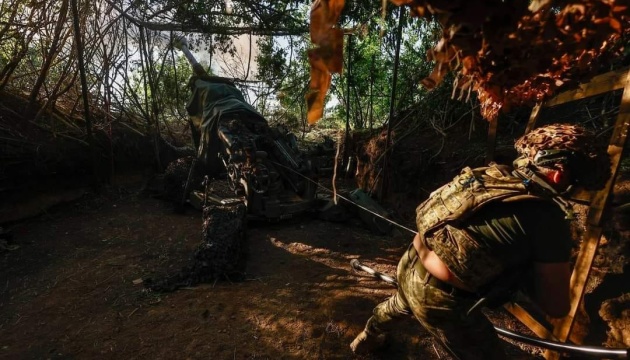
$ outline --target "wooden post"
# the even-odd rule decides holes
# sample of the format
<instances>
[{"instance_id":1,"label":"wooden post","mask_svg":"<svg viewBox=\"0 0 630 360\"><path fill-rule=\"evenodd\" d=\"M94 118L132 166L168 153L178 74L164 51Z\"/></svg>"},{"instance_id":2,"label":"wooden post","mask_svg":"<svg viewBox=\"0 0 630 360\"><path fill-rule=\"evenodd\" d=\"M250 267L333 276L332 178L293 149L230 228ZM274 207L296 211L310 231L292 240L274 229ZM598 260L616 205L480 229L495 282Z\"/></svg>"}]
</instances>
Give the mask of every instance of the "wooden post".
<instances>
[{"instance_id":1,"label":"wooden post","mask_svg":"<svg viewBox=\"0 0 630 360\"><path fill-rule=\"evenodd\" d=\"M585 290L586 285L599 244L602 233L602 216L606 208L609 195L613 187L630 126L630 71L627 67L619 70L596 76L588 83L582 84L576 89L562 93L543 104L537 104L532 110L525 132L527 133L534 129L541 109L577 100L602 94L620 89L624 89L614 131L609 142L608 150L611 160L611 175L603 189L593 193L589 192L581 192L572 200L590 203L586 222L587 228L583 238L570 281L570 291L571 301L569 314L564 318L553 321L553 327L544 320L538 319L517 304L506 304L505 308L541 338L565 342L569 339L575 343L581 343L583 339L579 335L571 333ZM546 359L559 359L560 355L548 350L545 354Z\"/></svg>"},{"instance_id":2,"label":"wooden post","mask_svg":"<svg viewBox=\"0 0 630 360\"><path fill-rule=\"evenodd\" d=\"M498 118L490 121L488 132L487 143L486 155L485 160L485 164L487 164L493 160L496 146L496 140L498 125ZM534 128L539 115L540 110L542 106L542 103L538 103L533 107L525 132L525 134L529 132Z\"/></svg>"},{"instance_id":3,"label":"wooden post","mask_svg":"<svg viewBox=\"0 0 630 360\"><path fill-rule=\"evenodd\" d=\"M347 171L350 164L348 157L350 153L349 149L350 135L350 114L351 100L350 102L351 94L351 83L352 77L351 73L352 53L352 35L351 32L348 36L348 48L347 52L348 54L346 71L347 83L346 106L346 113L344 143L342 165L345 170L345 178L348 178L348 174Z\"/></svg>"},{"instance_id":4,"label":"wooden post","mask_svg":"<svg viewBox=\"0 0 630 360\"><path fill-rule=\"evenodd\" d=\"M84 52L81 34L79 12L77 0L71 0L71 8L73 19L73 24L75 44L77 52L77 58L81 84L82 94L82 99L84 112L84 116L86 124L86 131L89 148L92 170L92 187L96 193L100 193L100 180L98 175L97 166L98 160L92 126L89 103L89 89L87 85L87 81L84 60L83 56Z\"/></svg>"},{"instance_id":5,"label":"wooden post","mask_svg":"<svg viewBox=\"0 0 630 360\"><path fill-rule=\"evenodd\" d=\"M496 139L498 124L498 119L493 119L489 124L487 144L487 150L485 158L485 165L489 164L494 159L494 155L496 146Z\"/></svg>"},{"instance_id":6,"label":"wooden post","mask_svg":"<svg viewBox=\"0 0 630 360\"><path fill-rule=\"evenodd\" d=\"M565 342L570 335L577 312L584 295L587 280L599 245L602 232L601 221L603 213L606 207L608 198L613 186L630 125L630 71L624 75L625 83L618 116L608 149L611 160L611 175L604 188L598 191L592 199L587 216L587 230L579 251L571 279L571 305L569 314L556 323L553 334L560 340ZM559 354L548 351L544 354L547 359L559 359Z\"/></svg>"},{"instance_id":7,"label":"wooden post","mask_svg":"<svg viewBox=\"0 0 630 360\"><path fill-rule=\"evenodd\" d=\"M533 108L528 123L526 127L525 134L529 133L534 128L539 116L540 110L542 106L542 104L541 103L537 103Z\"/></svg>"}]
</instances>

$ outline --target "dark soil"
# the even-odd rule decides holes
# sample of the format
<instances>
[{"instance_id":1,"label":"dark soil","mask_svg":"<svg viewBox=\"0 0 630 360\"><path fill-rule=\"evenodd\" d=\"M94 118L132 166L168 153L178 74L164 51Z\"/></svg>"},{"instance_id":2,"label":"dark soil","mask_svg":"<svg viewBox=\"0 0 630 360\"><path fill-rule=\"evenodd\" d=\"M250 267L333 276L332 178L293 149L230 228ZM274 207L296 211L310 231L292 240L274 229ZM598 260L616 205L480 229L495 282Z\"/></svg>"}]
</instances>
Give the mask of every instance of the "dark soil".
<instances>
[{"instance_id":1,"label":"dark soil","mask_svg":"<svg viewBox=\"0 0 630 360\"><path fill-rule=\"evenodd\" d=\"M351 271L350 260L356 258L383 273L393 274L399 258L413 236L401 227L388 236L375 234L357 215L344 222L323 221L311 215L276 223L250 223L246 233L248 253L244 280L238 282L218 281L168 293L148 292L141 279L158 279L179 271L190 259L202 239L202 213L188 206L183 214L175 214L169 202L146 194L146 183L152 172L129 173L128 169L146 169L152 158L150 140L140 141L121 132L112 144L117 167L108 170L113 183L98 196L85 187L89 178L85 147L79 149L38 133L29 137L26 130L9 127L20 122L4 115L0 130L16 140L7 146L15 161L0 164L0 327L0 358L13 359L209 359L355 359L348 345L363 326L375 305L393 293L392 287L369 276ZM584 304L584 316L576 330L586 334L586 344L630 347L627 328L629 287L630 185L627 164L616 185L613 204L626 210L604 214L604 237L590 277ZM413 229L415 205L465 165L476 166L483 160L487 130L484 122L474 134L479 139L471 143L467 125L443 137L428 129L410 137L390 153L389 191L383 204L393 219ZM364 359L448 359L442 348L411 318L389 337L386 349ZM357 174L354 179L340 179L336 187L380 189L378 161L383 150L382 138L374 136L362 152L355 147ZM529 330L501 309L488 313L495 325L528 334ZM506 341L511 358L540 357L543 350ZM523 129L511 130L504 142L497 141L496 158L513 156L513 138ZM321 180L322 186L332 188L330 180ZM576 235L583 234L583 227L577 226ZM612 332L607 324L618 326ZM49 175L55 170L55 182Z\"/></svg>"},{"instance_id":2,"label":"dark soil","mask_svg":"<svg viewBox=\"0 0 630 360\"><path fill-rule=\"evenodd\" d=\"M180 269L200 241L201 231L201 214L192 209L183 215L173 214L169 205L158 199L140 198L130 193L103 196L87 195L77 202L57 207L44 216L13 226L14 242L20 248L3 254L1 282L1 355L7 358L212 358L220 359L288 358L350 358L348 344L362 326L374 305L392 292L391 287L367 277L354 274L350 269L349 260L357 257L383 271L391 273L408 239L372 235L358 222L336 224L306 217L289 222L249 227L248 236L250 258L245 281L236 283L218 282L165 294L149 292L133 281L150 275L157 276ZM433 348L418 348L417 344L423 340L417 327L397 337L393 350L397 359L435 353Z\"/></svg>"},{"instance_id":3,"label":"dark soil","mask_svg":"<svg viewBox=\"0 0 630 360\"><path fill-rule=\"evenodd\" d=\"M221 281L164 294L147 291L139 280L149 276L158 277L177 271L185 264L201 240L202 213L188 207L185 214L174 214L169 204L159 199L139 195L140 183L131 183L123 187L110 187L99 197L89 192L77 201L56 206L41 216L10 225L13 249L0 254L0 357L10 359L72 358L153 359L353 359L348 345L364 324L374 306L394 292L391 287L367 275L353 272L348 264L352 258L360 258L365 264L392 275L399 257L410 241L411 235L402 231L392 236L374 235L357 217L343 223L328 222L308 216L273 224L251 224L247 232L249 251L245 281L232 283ZM382 351L365 359L443 359L448 357L417 323L409 319L389 339L389 345ZM521 324L500 311L489 314L497 325L527 333ZM539 349L505 343L513 357L541 355Z\"/></svg>"}]
</instances>

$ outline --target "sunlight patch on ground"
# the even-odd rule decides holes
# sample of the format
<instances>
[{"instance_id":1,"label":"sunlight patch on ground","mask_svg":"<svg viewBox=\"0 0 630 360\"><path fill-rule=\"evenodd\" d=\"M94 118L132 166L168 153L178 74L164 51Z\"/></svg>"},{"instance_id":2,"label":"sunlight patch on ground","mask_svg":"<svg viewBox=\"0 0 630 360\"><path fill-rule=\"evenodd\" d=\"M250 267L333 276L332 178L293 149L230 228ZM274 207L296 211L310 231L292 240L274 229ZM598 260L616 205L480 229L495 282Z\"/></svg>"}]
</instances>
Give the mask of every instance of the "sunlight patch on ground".
<instances>
[{"instance_id":1,"label":"sunlight patch on ground","mask_svg":"<svg viewBox=\"0 0 630 360\"><path fill-rule=\"evenodd\" d=\"M345 275L330 275L326 276L325 281L318 284L319 289L329 289L338 288L340 284L345 283L352 282L353 285L349 285L348 289L355 293L372 294L393 288L385 283L365 274L359 273L351 269L349 264L350 260L358 257L355 255L346 255L335 252L328 249L314 247L307 244L297 242L285 243L275 237L269 237L271 244L288 252L294 255L302 256L306 256L309 260L325 266L329 268L343 271ZM395 273L395 268L392 270L390 265L379 266L380 271ZM383 263L388 263L384 260Z\"/></svg>"},{"instance_id":2,"label":"sunlight patch on ground","mask_svg":"<svg viewBox=\"0 0 630 360\"><path fill-rule=\"evenodd\" d=\"M295 255L308 256L310 260L314 261L331 268L343 270L348 270L350 259L354 256L348 256L323 248L318 248L302 243L297 242L285 243L274 237L269 238L271 244L288 252ZM343 265L336 264L343 261Z\"/></svg>"}]
</instances>

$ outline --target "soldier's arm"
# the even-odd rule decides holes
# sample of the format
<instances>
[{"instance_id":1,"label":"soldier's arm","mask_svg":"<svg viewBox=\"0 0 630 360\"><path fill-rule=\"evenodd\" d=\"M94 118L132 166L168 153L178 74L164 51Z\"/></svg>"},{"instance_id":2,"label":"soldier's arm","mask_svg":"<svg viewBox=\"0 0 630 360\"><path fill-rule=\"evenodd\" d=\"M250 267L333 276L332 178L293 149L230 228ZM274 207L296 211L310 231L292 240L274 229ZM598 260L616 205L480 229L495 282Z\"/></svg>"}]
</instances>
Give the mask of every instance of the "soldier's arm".
<instances>
[{"instance_id":1,"label":"soldier's arm","mask_svg":"<svg viewBox=\"0 0 630 360\"><path fill-rule=\"evenodd\" d=\"M534 263L534 293L533 299L539 307L552 317L562 317L568 314L570 306L569 291L571 272L569 262L562 262L560 263Z\"/></svg>"}]
</instances>

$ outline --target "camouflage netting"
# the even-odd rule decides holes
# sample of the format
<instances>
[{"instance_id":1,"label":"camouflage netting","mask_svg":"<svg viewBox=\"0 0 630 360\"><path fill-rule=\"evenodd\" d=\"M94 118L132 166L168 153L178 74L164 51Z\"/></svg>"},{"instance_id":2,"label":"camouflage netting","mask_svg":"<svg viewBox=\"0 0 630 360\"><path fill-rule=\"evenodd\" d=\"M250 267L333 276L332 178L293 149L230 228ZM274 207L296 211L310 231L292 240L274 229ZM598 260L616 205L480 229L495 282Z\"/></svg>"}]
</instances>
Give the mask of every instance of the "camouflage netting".
<instances>
[{"instance_id":1,"label":"camouflage netting","mask_svg":"<svg viewBox=\"0 0 630 360\"><path fill-rule=\"evenodd\" d=\"M433 72L421 82L429 90L442 81L449 70L457 73L455 85L464 94L475 90L481 103L481 113L487 120L496 119L501 110L508 110L512 107L546 100L560 90L573 87L599 73L609 71L616 61L624 58L624 49L630 29L630 7L627 0L607 1L560 1L444 0L392 0L394 4L410 6L412 16L436 19L444 29L441 39L427 54L428 58L436 62Z\"/></svg>"},{"instance_id":2,"label":"camouflage netting","mask_svg":"<svg viewBox=\"0 0 630 360\"><path fill-rule=\"evenodd\" d=\"M610 329L608 332L609 337L606 345L613 347L630 347L630 293L627 293L617 298L606 300L602 305L598 314L607 322Z\"/></svg>"},{"instance_id":3,"label":"camouflage netting","mask_svg":"<svg viewBox=\"0 0 630 360\"><path fill-rule=\"evenodd\" d=\"M594 189L601 188L610 175L610 160L605 148L596 144L594 135L581 126L569 124L552 124L537 128L517 140L515 146L518 153L534 161L539 151L546 150L566 150L574 153L560 161L568 166L577 184L588 189ZM543 164L536 165L547 167L553 167L557 161L553 160L548 166Z\"/></svg>"},{"instance_id":4,"label":"camouflage netting","mask_svg":"<svg viewBox=\"0 0 630 360\"><path fill-rule=\"evenodd\" d=\"M173 291L179 288L226 279L234 281L241 279L244 273L246 256L246 206L241 203L233 205L210 205L205 207L203 213L202 243L196 249L193 256L189 261L190 265L186 266L176 274L170 275L160 280L144 279L145 286L153 291L166 292Z\"/></svg>"},{"instance_id":5,"label":"camouflage netting","mask_svg":"<svg viewBox=\"0 0 630 360\"><path fill-rule=\"evenodd\" d=\"M395 4L409 7L412 16L437 21L443 30L440 39L425 56L436 63L431 74L421 82L428 89L433 89L451 72L456 73L454 85L460 98L467 98L471 92L477 92L482 116L488 120L496 120L501 112L517 106L528 105L548 99L559 91L574 87L596 75L627 64L627 53L624 49L630 35L630 5L628 0L597 1L593 0L532 1L476 0L389 0ZM310 93L306 96L309 107L309 123L314 123L322 116L324 99L330 85L331 73L340 73L343 62L343 31L337 25L345 0L316 1L311 12L311 38L315 46L309 52L311 71Z\"/></svg>"}]
</instances>

